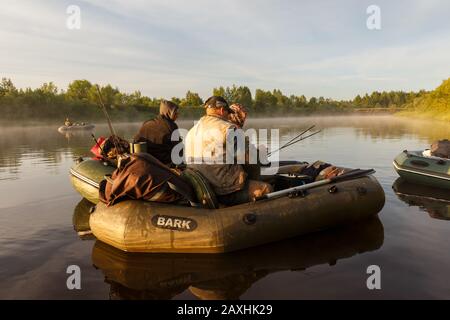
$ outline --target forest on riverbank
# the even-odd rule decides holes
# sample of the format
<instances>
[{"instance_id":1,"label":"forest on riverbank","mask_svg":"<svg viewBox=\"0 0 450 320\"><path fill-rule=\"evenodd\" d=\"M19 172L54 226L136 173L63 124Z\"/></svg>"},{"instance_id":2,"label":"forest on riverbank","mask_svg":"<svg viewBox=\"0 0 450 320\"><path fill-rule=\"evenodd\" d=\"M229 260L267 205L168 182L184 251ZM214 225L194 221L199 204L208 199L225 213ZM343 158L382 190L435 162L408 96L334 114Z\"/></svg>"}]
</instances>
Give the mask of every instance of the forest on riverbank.
<instances>
[{"instance_id":1,"label":"forest on riverbank","mask_svg":"<svg viewBox=\"0 0 450 320\"><path fill-rule=\"evenodd\" d=\"M425 114L429 116L446 120L448 115L450 84L449 78L436 90L429 92L422 90L418 92L391 91L375 92L363 95L357 95L353 100L337 100L321 97L312 97L308 98L304 95L285 95L278 89L267 91L260 89L256 89L254 95L247 86L218 87L213 89L211 94L224 96L231 103L241 103L250 110L251 117L345 113L352 113L360 110L369 111L381 111L392 112L400 110L409 110L404 114L411 115L418 115ZM57 120L62 122L66 116L77 121L93 121L103 119L103 115L98 106L98 96L95 85L87 80L76 80L70 83L66 89L59 89L51 82L45 83L38 88L18 89L10 79L3 78L0 84L0 120ZM119 88L109 85L99 86L104 102L113 118L119 120L141 120L157 115L161 98L152 98L142 95L140 91L129 93L120 92ZM203 100L198 93L188 91L184 97L165 97L181 106L181 117L188 118L196 118L203 114Z\"/></svg>"},{"instance_id":2,"label":"forest on riverbank","mask_svg":"<svg viewBox=\"0 0 450 320\"><path fill-rule=\"evenodd\" d=\"M399 113L401 115L434 119L446 121L450 121L450 78L442 82L442 84L439 87L432 91L418 97L418 98L411 101L405 105L405 110Z\"/></svg>"}]
</instances>

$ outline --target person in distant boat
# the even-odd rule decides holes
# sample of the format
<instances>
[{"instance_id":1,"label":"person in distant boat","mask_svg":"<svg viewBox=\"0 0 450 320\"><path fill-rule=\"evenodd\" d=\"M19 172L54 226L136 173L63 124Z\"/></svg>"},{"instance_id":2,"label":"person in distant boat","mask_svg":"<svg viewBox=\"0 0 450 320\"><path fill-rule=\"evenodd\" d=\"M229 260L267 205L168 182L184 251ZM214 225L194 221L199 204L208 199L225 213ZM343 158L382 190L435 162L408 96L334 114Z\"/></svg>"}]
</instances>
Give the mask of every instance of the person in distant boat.
<instances>
[{"instance_id":1,"label":"person in distant boat","mask_svg":"<svg viewBox=\"0 0 450 320\"><path fill-rule=\"evenodd\" d=\"M162 100L160 104L160 110L159 114L156 118L144 122L139 131L134 138L135 142L146 142L147 146L147 152L149 153L166 165L171 165L172 163L171 157L172 149L180 142L171 140L172 133L179 128L175 121L178 116L178 105L170 101Z\"/></svg>"},{"instance_id":2,"label":"person in distant boat","mask_svg":"<svg viewBox=\"0 0 450 320\"><path fill-rule=\"evenodd\" d=\"M69 119L67 116L64 123L65 126L69 127L73 125L73 124Z\"/></svg>"},{"instance_id":3,"label":"person in distant boat","mask_svg":"<svg viewBox=\"0 0 450 320\"><path fill-rule=\"evenodd\" d=\"M238 163L236 155L232 163L227 163L229 150L236 149L236 144L229 146L227 140L227 135L234 132L238 129L237 125L229 121L230 114L234 112L223 97L217 96L212 96L203 104L206 109L206 115L201 118L188 133L185 140L185 155L187 166L198 171L208 180L217 196L220 203L227 205L233 205L248 202L272 191L271 185L264 182L249 179L244 169L243 165Z\"/></svg>"}]
</instances>

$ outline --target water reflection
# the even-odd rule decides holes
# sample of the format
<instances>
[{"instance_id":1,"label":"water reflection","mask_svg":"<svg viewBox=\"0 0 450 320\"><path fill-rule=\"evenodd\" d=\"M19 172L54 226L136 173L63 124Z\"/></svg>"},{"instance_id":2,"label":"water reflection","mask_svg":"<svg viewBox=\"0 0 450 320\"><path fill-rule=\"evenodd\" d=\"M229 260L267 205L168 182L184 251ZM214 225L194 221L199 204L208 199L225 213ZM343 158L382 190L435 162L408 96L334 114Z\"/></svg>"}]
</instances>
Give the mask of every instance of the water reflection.
<instances>
[{"instance_id":1,"label":"water reflection","mask_svg":"<svg viewBox=\"0 0 450 320\"><path fill-rule=\"evenodd\" d=\"M355 225L337 229L227 254L140 254L126 253L109 246L99 241L96 242L92 252L92 260L95 267L101 270L105 278L105 282L110 285L110 298L115 299L170 299L187 290L200 299L238 299L257 281L275 272L284 271L302 271L313 266L324 264L335 265L338 260L351 257L360 253L377 250L382 246L384 239L384 231L382 223L376 216L368 220Z\"/></svg>"},{"instance_id":2,"label":"water reflection","mask_svg":"<svg viewBox=\"0 0 450 320\"><path fill-rule=\"evenodd\" d=\"M356 232L352 235L343 234L342 238L329 236L329 240L309 240L306 245L298 241L281 247L276 245L223 257L175 257L151 256L141 260L118 254L112 255L110 268L103 271L112 285L102 288L104 274L90 268L93 242L80 241L75 233L66 233L72 226L72 219L80 232L86 232L89 203L80 202L74 211L75 204L81 199L71 186L68 177L68 171L75 158L89 155L93 142L90 134L82 133L66 137L57 131L58 125L21 126L12 124L0 127L0 248L1 270L15 271L16 277L0 271L0 296L22 298L31 296L42 298L79 297L104 298L104 288L114 296L135 298L173 296L177 290L191 292L203 297L211 296L236 297L258 280L275 271L307 267L354 255L359 251L369 251L363 234ZM347 167L376 169L376 177L383 186L387 201L380 215L387 235L382 249L372 255L356 256L333 269L334 282L323 282L319 279L310 279L309 285L314 286L315 292L301 293L284 288L284 284L297 280L296 273L283 272L258 284L271 298L327 297L327 293L334 291L337 282L342 288L348 280L340 277L340 272L345 272L357 283L362 261L381 265L389 270L391 285L380 292L382 297L449 298L447 281L450 262L448 238L450 223L437 223L420 215L411 215L417 207L406 208L403 202L394 193L391 186L398 177L391 165L394 157L404 149L416 150L426 147L433 140L450 137L450 124L445 122L421 121L389 116L337 117L317 117L266 119L250 119L247 128L280 128L282 142L290 139L302 129L315 123L322 133L284 150L280 157L284 160L303 160L311 162L320 159ZM65 267L74 263L81 265L86 264L84 283L84 290L68 293L65 283ZM448 204L432 199L419 204L416 196L414 206L428 207L434 216L448 217ZM131 139L142 123L113 124L119 136ZM350 285L345 287L350 298L361 297L358 287ZM108 125L97 125L94 132L97 137L108 135ZM244 297L259 298L261 294L249 289ZM194 122L184 120L179 123L181 128L190 128ZM54 275L59 274L53 270L61 270L62 279L55 280ZM114 274L114 270L127 272L121 276ZM403 270L411 270L416 277L410 276ZM381 242L372 246L372 251L383 242L381 234ZM184 261L186 265L186 280L183 276ZM137 270L136 276L130 275L129 271ZM142 280L143 272L149 277ZM55 281L63 285L57 287Z\"/></svg>"},{"instance_id":3,"label":"water reflection","mask_svg":"<svg viewBox=\"0 0 450 320\"><path fill-rule=\"evenodd\" d=\"M328 148L340 145L340 150L350 150L355 142L369 137L373 140L386 139L421 139L421 143L414 147L418 149L426 147L434 140L450 137L450 124L445 122L422 121L390 116L344 116L340 117L317 117L262 119L250 119L245 127L258 129L265 128L272 128L279 129L282 141L289 139L300 130L312 124L316 124L317 128L323 129L322 133L288 149L282 156L287 157L296 152L301 152L304 147L310 149L312 144L317 145L316 154L325 160L332 161L340 159L330 159L334 157L339 157L339 148L336 153ZM108 135L108 127L104 124L97 125L94 131L83 131L60 134L55 126L48 125L28 127L10 125L0 127L0 180L19 178L22 166L27 165L26 160L36 160L37 164L42 164L46 167L58 166L65 157L76 157L89 155L89 150L94 143L90 133L94 133L97 137ZM119 123L114 125L118 135L130 140L138 130L140 123ZM181 128L189 128L194 124L194 120L180 120L179 124ZM391 157L411 145L407 144L398 147ZM321 152L327 152L328 157L322 156ZM317 156L312 155L312 159L316 160Z\"/></svg>"},{"instance_id":4,"label":"water reflection","mask_svg":"<svg viewBox=\"0 0 450 320\"><path fill-rule=\"evenodd\" d=\"M435 188L414 184L407 182L401 178L398 178L393 185L393 188L398 198L410 206L415 206L428 213L433 219L450 220L450 192L447 190Z\"/></svg>"},{"instance_id":5,"label":"water reflection","mask_svg":"<svg viewBox=\"0 0 450 320\"><path fill-rule=\"evenodd\" d=\"M68 142L74 141L75 142L80 139L82 139L84 140L92 138L92 136L90 135L94 134L94 130L92 129L93 130L75 131L70 132L70 131L63 132L57 131L66 138Z\"/></svg>"},{"instance_id":6,"label":"water reflection","mask_svg":"<svg viewBox=\"0 0 450 320\"><path fill-rule=\"evenodd\" d=\"M79 237L83 240L88 240L95 239L91 232L89 222L90 215L92 210L95 206L94 204L83 198L75 207L72 219L73 226Z\"/></svg>"},{"instance_id":7,"label":"water reflection","mask_svg":"<svg viewBox=\"0 0 450 320\"><path fill-rule=\"evenodd\" d=\"M278 119L271 120L255 119L249 121L248 124L253 127L260 128L271 126L274 120L276 121L281 134L294 134L298 131L299 127L303 127L309 124L316 124L317 127L325 129L332 128L336 129L349 128L353 128L356 138L369 138L373 140L384 139L419 138L424 140L430 143L436 140L450 137L450 123L443 121L432 121L385 115L379 116L334 116L294 118Z\"/></svg>"}]
</instances>

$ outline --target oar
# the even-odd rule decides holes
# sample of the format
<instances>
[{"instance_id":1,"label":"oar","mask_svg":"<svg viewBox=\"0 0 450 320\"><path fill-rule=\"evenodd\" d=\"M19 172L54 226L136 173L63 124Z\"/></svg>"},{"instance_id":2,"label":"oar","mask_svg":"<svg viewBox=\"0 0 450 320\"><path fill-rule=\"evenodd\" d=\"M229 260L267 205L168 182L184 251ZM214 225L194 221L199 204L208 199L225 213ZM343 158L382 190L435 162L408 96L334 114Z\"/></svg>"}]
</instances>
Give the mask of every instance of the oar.
<instances>
[{"instance_id":1,"label":"oar","mask_svg":"<svg viewBox=\"0 0 450 320\"><path fill-rule=\"evenodd\" d=\"M273 192L265 195L256 199L257 200L267 199L271 199L283 196L295 192L302 191L324 185L336 182L368 175L375 173L374 169L363 170L359 169L355 169L348 172L342 175L318 181L303 185L283 190Z\"/></svg>"},{"instance_id":2,"label":"oar","mask_svg":"<svg viewBox=\"0 0 450 320\"><path fill-rule=\"evenodd\" d=\"M266 164L262 164L261 167L280 167L290 165L302 164L306 164L308 163L303 161L289 160L280 160L282 161L274 162L270 162Z\"/></svg>"}]
</instances>

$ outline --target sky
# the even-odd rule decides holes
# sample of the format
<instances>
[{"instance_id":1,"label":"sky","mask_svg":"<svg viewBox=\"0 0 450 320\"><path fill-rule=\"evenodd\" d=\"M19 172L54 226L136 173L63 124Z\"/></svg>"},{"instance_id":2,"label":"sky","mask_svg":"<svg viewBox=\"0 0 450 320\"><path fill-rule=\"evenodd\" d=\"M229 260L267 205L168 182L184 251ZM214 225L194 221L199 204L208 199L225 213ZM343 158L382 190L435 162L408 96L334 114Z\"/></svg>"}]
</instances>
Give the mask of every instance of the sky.
<instances>
[{"instance_id":1,"label":"sky","mask_svg":"<svg viewBox=\"0 0 450 320\"><path fill-rule=\"evenodd\" d=\"M77 1L55 0L0 0L0 77L11 78L17 87L39 87L42 83L51 81L64 90L73 79L84 79L104 85L109 83L126 92L140 91L145 95L153 97L183 97L187 90L197 92L205 99L216 86L246 85L253 91L258 88L266 90L279 89L288 94L346 99L372 91L433 89L450 76L450 0L344 0L340 1L260 0L141 0L87 0ZM369 16L366 11L371 4L380 7L381 30L368 30L366 23ZM67 9L71 4L80 7L80 29L67 29Z\"/></svg>"}]
</instances>

